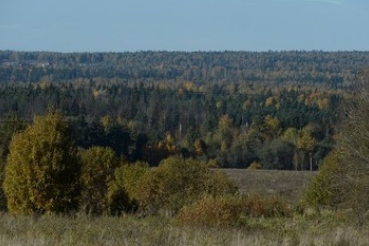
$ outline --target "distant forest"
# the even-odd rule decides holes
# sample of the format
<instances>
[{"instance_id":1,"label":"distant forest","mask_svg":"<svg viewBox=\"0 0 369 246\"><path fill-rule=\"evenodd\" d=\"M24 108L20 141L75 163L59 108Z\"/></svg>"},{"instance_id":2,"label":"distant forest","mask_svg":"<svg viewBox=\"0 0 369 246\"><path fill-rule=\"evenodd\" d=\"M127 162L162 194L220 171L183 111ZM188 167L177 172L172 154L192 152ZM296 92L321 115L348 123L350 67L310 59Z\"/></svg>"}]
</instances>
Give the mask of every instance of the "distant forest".
<instances>
[{"instance_id":1,"label":"distant forest","mask_svg":"<svg viewBox=\"0 0 369 246\"><path fill-rule=\"evenodd\" d=\"M313 51L309 52L301 51L271 52L160 52L110 53L68 53L0 51L0 82L70 82L78 79L87 80L97 79L128 82L147 81L152 82L173 81L171 82L190 81L199 85L205 85L209 83L259 83L276 85L289 83L310 84L325 84L334 88L339 87L352 80L358 68L369 65L369 52L331 52Z\"/></svg>"},{"instance_id":2,"label":"distant forest","mask_svg":"<svg viewBox=\"0 0 369 246\"><path fill-rule=\"evenodd\" d=\"M319 51L253 52L154 52L116 53L65 53L0 51L0 135L0 152L5 159L11 135L34 117L52 109L60 110L73 124L75 142L81 147L86 149L92 146L109 146L118 154L133 162L142 161L155 165L168 156L175 155L211 162L214 166L225 167L299 170L317 169L324 158L334 146L335 128L339 119L339 104L347 96L360 70L369 64L369 52L323 52Z\"/></svg>"}]
</instances>

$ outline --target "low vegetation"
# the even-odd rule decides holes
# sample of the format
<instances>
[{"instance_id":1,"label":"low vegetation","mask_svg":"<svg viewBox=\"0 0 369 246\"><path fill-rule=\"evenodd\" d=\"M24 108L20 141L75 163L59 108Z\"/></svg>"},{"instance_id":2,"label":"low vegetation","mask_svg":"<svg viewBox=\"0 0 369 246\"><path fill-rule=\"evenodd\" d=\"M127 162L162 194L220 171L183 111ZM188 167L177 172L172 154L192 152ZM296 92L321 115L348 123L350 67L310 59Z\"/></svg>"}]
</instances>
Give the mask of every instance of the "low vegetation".
<instances>
[{"instance_id":1,"label":"low vegetation","mask_svg":"<svg viewBox=\"0 0 369 246\"><path fill-rule=\"evenodd\" d=\"M290 216L292 211L286 203L275 197L262 197L258 195L254 195L250 196L220 196L216 197L210 196L206 196L188 207L183 207L178 216L178 221L183 225L210 226L210 227L229 226L245 226L250 218L273 218L286 217Z\"/></svg>"},{"instance_id":2,"label":"low vegetation","mask_svg":"<svg viewBox=\"0 0 369 246\"><path fill-rule=\"evenodd\" d=\"M97 217L82 215L72 217L51 215L24 217L20 216L14 217L5 213L0 215L0 245L19 246L33 245L42 246L97 246L101 245L118 246L206 246L238 246L242 245L263 246L273 246L277 245L296 246L364 246L369 244L367 233L369 228L365 226L358 228L343 219L329 213L309 218L298 216L290 218L249 218L243 227L220 227L188 226L178 225L174 219L159 217L147 217L143 219L130 215L125 215L121 217L107 217L103 216Z\"/></svg>"},{"instance_id":3,"label":"low vegetation","mask_svg":"<svg viewBox=\"0 0 369 246\"><path fill-rule=\"evenodd\" d=\"M333 151L325 160L319 172L306 189L305 194L305 199L309 205L311 205L316 211L320 211L322 209L338 209L339 204L343 202L343 193L341 189L340 191L338 176L339 178L339 153Z\"/></svg>"}]
</instances>

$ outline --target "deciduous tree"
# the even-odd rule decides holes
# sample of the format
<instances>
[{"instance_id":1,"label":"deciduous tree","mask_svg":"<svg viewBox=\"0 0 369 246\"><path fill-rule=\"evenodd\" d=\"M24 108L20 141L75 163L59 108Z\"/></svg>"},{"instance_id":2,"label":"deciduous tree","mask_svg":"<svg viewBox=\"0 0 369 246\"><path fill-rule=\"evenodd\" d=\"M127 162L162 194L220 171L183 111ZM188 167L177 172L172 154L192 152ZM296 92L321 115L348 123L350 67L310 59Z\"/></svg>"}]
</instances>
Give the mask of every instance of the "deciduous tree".
<instances>
[{"instance_id":1,"label":"deciduous tree","mask_svg":"<svg viewBox=\"0 0 369 246\"><path fill-rule=\"evenodd\" d=\"M50 212L66 212L77 208L77 200L79 193L79 184L78 180L80 171L77 155L77 149L72 137L72 131L68 123L60 113L51 112L46 115L35 117L32 125L28 127L25 131L14 136L10 145L10 151L6 165L4 185L4 190L7 197L8 208L12 214L26 214Z\"/></svg>"},{"instance_id":2,"label":"deciduous tree","mask_svg":"<svg viewBox=\"0 0 369 246\"><path fill-rule=\"evenodd\" d=\"M81 199L80 206L86 213L93 214L108 214L109 210L109 205L108 190L113 181L114 175L114 171L117 165L118 161L113 150L108 147L92 147L87 150L82 150L80 155L81 159Z\"/></svg>"}]
</instances>

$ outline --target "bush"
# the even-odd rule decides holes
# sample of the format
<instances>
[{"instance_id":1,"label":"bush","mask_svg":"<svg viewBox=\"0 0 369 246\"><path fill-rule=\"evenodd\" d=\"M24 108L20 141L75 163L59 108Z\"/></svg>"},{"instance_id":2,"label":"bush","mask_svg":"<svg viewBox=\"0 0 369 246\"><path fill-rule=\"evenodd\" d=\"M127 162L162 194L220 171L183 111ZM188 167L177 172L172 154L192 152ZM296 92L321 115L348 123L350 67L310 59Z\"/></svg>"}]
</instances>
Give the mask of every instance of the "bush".
<instances>
[{"instance_id":1,"label":"bush","mask_svg":"<svg viewBox=\"0 0 369 246\"><path fill-rule=\"evenodd\" d=\"M235 226L246 225L247 221L247 218L254 217L273 217L288 216L292 213L285 202L275 197L263 197L256 195L242 196L242 197L231 195L227 195L225 196L205 196L200 200L189 206L183 208L180 212L177 218L180 224L185 225L214 226Z\"/></svg>"},{"instance_id":2,"label":"bush","mask_svg":"<svg viewBox=\"0 0 369 246\"><path fill-rule=\"evenodd\" d=\"M320 169L318 174L314 178L311 182L307 189L305 193L305 199L307 203L312 206L318 211L322 208L337 208L342 201L342 192L339 185L339 154L335 151L333 151L325 158Z\"/></svg>"},{"instance_id":3,"label":"bush","mask_svg":"<svg viewBox=\"0 0 369 246\"><path fill-rule=\"evenodd\" d=\"M106 196L106 202L108 205L108 209L107 213L110 215L114 215L118 216L122 214L124 212L129 212L133 211L132 207L132 203L125 189L121 188L117 183L113 181L109 186L108 189Z\"/></svg>"},{"instance_id":4,"label":"bush","mask_svg":"<svg viewBox=\"0 0 369 246\"><path fill-rule=\"evenodd\" d=\"M199 199L205 194L219 195L222 194L233 194L238 190L231 182L224 173L217 171L209 170L205 164L191 159L184 159L177 157L171 157L161 162L157 168L145 173L138 181L136 198L143 212L151 214L163 211L171 213L176 213L184 206L192 203Z\"/></svg>"},{"instance_id":5,"label":"bush","mask_svg":"<svg viewBox=\"0 0 369 246\"><path fill-rule=\"evenodd\" d=\"M247 169L250 170L259 170L263 169L263 167L261 163L255 161L251 163Z\"/></svg>"},{"instance_id":6,"label":"bush","mask_svg":"<svg viewBox=\"0 0 369 246\"><path fill-rule=\"evenodd\" d=\"M124 193L127 199L126 203L121 204L123 203L116 201L113 207L115 212L122 211L128 212L130 213L135 212L138 208L138 203L137 199L139 190L140 182L141 177L150 170L148 164L140 162L135 162L137 163L131 164L124 163L122 166L115 170L115 178L112 185L111 189L111 193L118 197L120 196L124 197Z\"/></svg>"},{"instance_id":7,"label":"bush","mask_svg":"<svg viewBox=\"0 0 369 246\"><path fill-rule=\"evenodd\" d=\"M90 214L107 214L110 206L108 196L108 192L109 188L112 184L114 177L114 171L118 163L115 153L110 147L92 147L89 149L80 151L81 165L81 174L80 178L81 186L81 194L80 209Z\"/></svg>"},{"instance_id":8,"label":"bush","mask_svg":"<svg viewBox=\"0 0 369 246\"><path fill-rule=\"evenodd\" d=\"M240 199L234 196L222 196L216 197L210 196L206 196L192 205L183 208L178 215L177 218L180 224L185 225L210 226L223 226L238 225L240 222L242 211L241 213Z\"/></svg>"}]
</instances>

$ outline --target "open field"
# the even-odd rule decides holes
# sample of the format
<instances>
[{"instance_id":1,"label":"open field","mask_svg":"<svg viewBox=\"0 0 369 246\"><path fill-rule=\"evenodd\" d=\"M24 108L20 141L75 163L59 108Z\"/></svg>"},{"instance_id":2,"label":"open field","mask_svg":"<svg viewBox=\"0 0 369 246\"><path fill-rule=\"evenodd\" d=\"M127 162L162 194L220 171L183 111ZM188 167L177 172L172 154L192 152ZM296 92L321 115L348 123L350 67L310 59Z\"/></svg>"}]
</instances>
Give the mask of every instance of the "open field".
<instances>
[{"instance_id":1,"label":"open field","mask_svg":"<svg viewBox=\"0 0 369 246\"><path fill-rule=\"evenodd\" d=\"M257 170L235 169L222 169L235 183L239 187L239 191L243 194L255 193L259 194L268 195L275 195L280 196L288 201L293 203L297 201L300 197L303 190L309 182L318 172L302 171L288 171L266 170Z\"/></svg>"}]
</instances>

